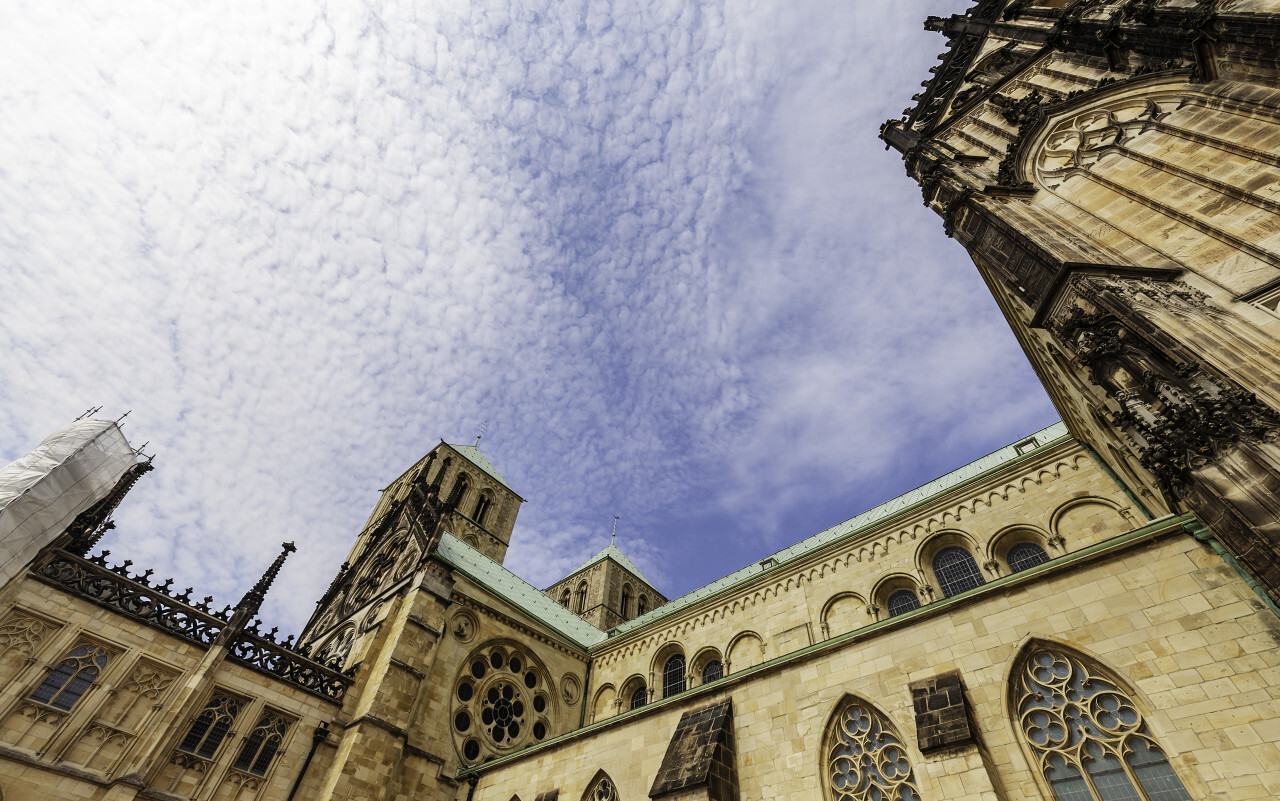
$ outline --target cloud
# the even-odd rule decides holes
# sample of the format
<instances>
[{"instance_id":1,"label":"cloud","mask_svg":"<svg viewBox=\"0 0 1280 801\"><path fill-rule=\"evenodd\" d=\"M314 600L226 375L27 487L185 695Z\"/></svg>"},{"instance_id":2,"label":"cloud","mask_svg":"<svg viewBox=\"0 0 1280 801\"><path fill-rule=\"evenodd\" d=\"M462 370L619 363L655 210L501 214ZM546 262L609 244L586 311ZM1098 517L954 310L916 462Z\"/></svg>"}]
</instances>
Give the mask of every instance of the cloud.
<instances>
[{"instance_id":1,"label":"cloud","mask_svg":"<svg viewBox=\"0 0 1280 801\"><path fill-rule=\"evenodd\" d=\"M14 458L90 404L132 413L125 432L158 453L157 467L125 502L108 548L228 603L240 596L288 538L299 542L265 610L287 630L301 627L383 487L440 439L467 442L481 419L491 421L484 452L526 499L510 559L532 583L545 587L605 545L613 513L624 515L618 543L672 596L813 532L819 519L851 515L1050 421L1053 415L975 272L876 138L877 124L904 106L943 42L920 28L924 15L961 10L962 3L404 2L333 2L298 6L35 3L21 5L0 33L0 101L0 253L9 282L0 304L0 456ZM703 558L683 559L697 537Z\"/></svg>"}]
</instances>

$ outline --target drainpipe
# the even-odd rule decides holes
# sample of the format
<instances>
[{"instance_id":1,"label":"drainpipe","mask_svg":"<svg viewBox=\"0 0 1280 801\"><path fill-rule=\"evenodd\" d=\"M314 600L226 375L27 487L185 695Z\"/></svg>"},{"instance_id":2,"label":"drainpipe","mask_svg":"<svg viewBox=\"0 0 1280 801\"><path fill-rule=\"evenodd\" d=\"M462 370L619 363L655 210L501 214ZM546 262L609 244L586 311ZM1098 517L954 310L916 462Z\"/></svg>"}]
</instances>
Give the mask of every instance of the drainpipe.
<instances>
[{"instance_id":1,"label":"drainpipe","mask_svg":"<svg viewBox=\"0 0 1280 801\"><path fill-rule=\"evenodd\" d=\"M286 801L292 801L300 786L311 761L320 743L326 739L330 731L327 722L321 721L313 733L313 741L309 752L305 759Z\"/></svg>"},{"instance_id":2,"label":"drainpipe","mask_svg":"<svg viewBox=\"0 0 1280 801\"><path fill-rule=\"evenodd\" d=\"M1258 596L1272 613L1280 617L1280 609L1259 583L1225 548L1214 536L1211 531L1197 520L1192 520L1183 524L1184 530L1199 542L1207 545L1233 569Z\"/></svg>"},{"instance_id":3,"label":"drainpipe","mask_svg":"<svg viewBox=\"0 0 1280 801\"><path fill-rule=\"evenodd\" d=\"M469 787L466 801L472 801L473 795L479 779L478 774L472 773L467 778Z\"/></svg>"}]
</instances>

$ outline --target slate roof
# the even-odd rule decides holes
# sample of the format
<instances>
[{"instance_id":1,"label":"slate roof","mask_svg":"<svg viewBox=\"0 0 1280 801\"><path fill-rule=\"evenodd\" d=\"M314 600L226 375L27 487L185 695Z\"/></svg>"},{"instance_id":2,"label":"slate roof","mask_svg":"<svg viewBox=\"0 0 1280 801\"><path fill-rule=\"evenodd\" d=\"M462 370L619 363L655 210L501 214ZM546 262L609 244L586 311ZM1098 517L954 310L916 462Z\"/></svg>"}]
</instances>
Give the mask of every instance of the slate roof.
<instances>
[{"instance_id":1,"label":"slate roof","mask_svg":"<svg viewBox=\"0 0 1280 801\"><path fill-rule=\"evenodd\" d=\"M543 592L448 532L443 532L436 554L448 565L568 641L584 650L606 638L606 634L553 600Z\"/></svg>"},{"instance_id":2,"label":"slate roof","mask_svg":"<svg viewBox=\"0 0 1280 801\"><path fill-rule=\"evenodd\" d=\"M629 621L622 623L610 631L622 634L690 606L701 600L748 580L782 563L790 561L838 540L848 537L900 512L1015 460L1020 456L1017 445L1034 438L1037 448L1055 443L1070 436L1064 423L1058 422L925 484L812 536L759 561L671 601Z\"/></svg>"},{"instance_id":3,"label":"slate roof","mask_svg":"<svg viewBox=\"0 0 1280 801\"><path fill-rule=\"evenodd\" d=\"M515 492L505 481L482 453L473 445L458 445L450 443L445 444L456 451L502 485L513 492Z\"/></svg>"}]
</instances>

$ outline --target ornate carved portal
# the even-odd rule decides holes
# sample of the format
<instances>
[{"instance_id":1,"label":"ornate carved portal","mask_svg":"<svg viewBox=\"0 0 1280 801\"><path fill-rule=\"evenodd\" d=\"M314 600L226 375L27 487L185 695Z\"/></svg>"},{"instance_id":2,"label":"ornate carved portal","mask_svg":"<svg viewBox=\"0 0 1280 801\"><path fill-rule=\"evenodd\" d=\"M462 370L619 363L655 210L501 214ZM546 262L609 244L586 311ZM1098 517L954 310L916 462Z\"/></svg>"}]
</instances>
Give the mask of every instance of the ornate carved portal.
<instances>
[{"instance_id":1,"label":"ornate carved portal","mask_svg":"<svg viewBox=\"0 0 1280 801\"><path fill-rule=\"evenodd\" d=\"M1192 363L1175 361L1149 344L1111 314L1077 308L1056 326L1056 333L1073 351L1093 382L1120 406L1113 418L1144 465L1155 475L1172 503L1187 497L1193 473L1216 459L1226 445L1243 442L1274 443L1280 433L1280 416L1250 393Z\"/></svg>"},{"instance_id":2,"label":"ornate carved portal","mask_svg":"<svg viewBox=\"0 0 1280 801\"><path fill-rule=\"evenodd\" d=\"M1116 404L1110 419L1132 452L1155 477L1171 508L1190 508L1264 586L1274 600L1280 600L1280 414L1253 393L1204 363L1181 343L1157 339L1165 335L1150 319L1144 305L1158 306L1204 323L1220 313L1206 305L1204 296L1179 282L1131 281L1128 286L1114 278L1078 278L1072 290L1082 303L1050 327L1088 373L1088 379Z\"/></svg>"}]
</instances>

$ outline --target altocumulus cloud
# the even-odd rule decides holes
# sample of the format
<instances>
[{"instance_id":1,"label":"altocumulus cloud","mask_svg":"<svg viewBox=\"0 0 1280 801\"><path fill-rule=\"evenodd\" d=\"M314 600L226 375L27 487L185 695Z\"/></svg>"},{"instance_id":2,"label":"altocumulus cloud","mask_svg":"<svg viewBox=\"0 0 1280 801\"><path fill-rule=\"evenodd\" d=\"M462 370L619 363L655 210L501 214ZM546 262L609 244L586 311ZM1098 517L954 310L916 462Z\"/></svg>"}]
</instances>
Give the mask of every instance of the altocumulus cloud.
<instances>
[{"instance_id":1,"label":"altocumulus cloud","mask_svg":"<svg viewBox=\"0 0 1280 801\"><path fill-rule=\"evenodd\" d=\"M124 506L108 548L232 603L287 538L300 544L264 611L287 629L299 628L383 486L439 439L468 442L481 419L491 420L483 447L526 503L508 564L545 586L605 544L612 514L624 515L621 544L670 595L685 591L1051 421L1054 416L962 251L946 241L874 131L915 92L942 40L920 30L924 15L961 10L963 2L430 2L182 5L139 0L128 3L27 3L12 11L0 35L0 253L7 281L0 303L0 456L13 458L91 403L133 412L125 431L159 453L158 466Z\"/></svg>"}]
</instances>

